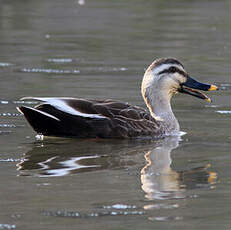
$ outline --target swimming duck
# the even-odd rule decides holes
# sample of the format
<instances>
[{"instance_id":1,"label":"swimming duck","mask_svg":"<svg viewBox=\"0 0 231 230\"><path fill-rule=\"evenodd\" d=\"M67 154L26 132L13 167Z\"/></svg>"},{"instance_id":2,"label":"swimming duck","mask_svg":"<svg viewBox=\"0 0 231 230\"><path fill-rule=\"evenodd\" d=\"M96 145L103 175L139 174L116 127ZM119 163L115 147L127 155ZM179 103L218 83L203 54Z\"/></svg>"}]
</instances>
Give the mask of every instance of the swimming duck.
<instances>
[{"instance_id":1,"label":"swimming duck","mask_svg":"<svg viewBox=\"0 0 231 230\"><path fill-rule=\"evenodd\" d=\"M42 102L33 108L32 107L22 106L17 108L25 117L29 123L37 133L47 136L75 137L82 138L137 138L141 137L160 138L166 136L179 134L179 124L172 111L170 102L173 95L178 93L185 93L205 100L209 102L212 100L198 90L207 91L217 90L218 86L201 83L190 77L185 70L183 65L177 60L173 58L162 58L154 61L146 70L142 81L141 92L149 111L137 106L133 106L127 103L117 101L109 99L104 100L86 99L66 97L25 97L20 100L36 100Z\"/></svg>"}]
</instances>

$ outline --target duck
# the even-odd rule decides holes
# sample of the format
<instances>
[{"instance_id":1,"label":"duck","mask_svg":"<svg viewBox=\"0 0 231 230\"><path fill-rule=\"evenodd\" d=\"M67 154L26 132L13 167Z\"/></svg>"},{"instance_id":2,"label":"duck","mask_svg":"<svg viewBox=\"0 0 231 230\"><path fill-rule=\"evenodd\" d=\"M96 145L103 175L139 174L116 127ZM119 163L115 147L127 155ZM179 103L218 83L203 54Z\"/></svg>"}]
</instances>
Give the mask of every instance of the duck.
<instances>
[{"instance_id":1,"label":"duck","mask_svg":"<svg viewBox=\"0 0 231 230\"><path fill-rule=\"evenodd\" d=\"M147 109L135 105L110 99L101 100L97 99L90 99L66 97L24 97L20 100L33 100L41 102L34 107L30 107L23 105L16 109L23 114L30 125L39 134L45 136L65 137L86 138L145 138L162 138L168 136L179 135L180 131L179 123L174 114L171 107L171 99L176 93L186 94L211 102L211 99L200 91L214 91L219 89L216 85L202 83L189 76L181 62L174 58L160 58L155 60L146 70L144 74L141 86L141 93L145 102Z\"/></svg>"}]
</instances>

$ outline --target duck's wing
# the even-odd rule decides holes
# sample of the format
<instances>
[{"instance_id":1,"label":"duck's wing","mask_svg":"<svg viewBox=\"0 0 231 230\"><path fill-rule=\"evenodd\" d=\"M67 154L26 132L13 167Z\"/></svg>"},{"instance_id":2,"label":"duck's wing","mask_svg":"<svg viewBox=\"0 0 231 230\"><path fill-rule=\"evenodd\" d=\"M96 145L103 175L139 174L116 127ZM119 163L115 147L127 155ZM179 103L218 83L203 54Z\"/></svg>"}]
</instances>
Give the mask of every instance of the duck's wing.
<instances>
[{"instance_id":1,"label":"duck's wing","mask_svg":"<svg viewBox=\"0 0 231 230\"><path fill-rule=\"evenodd\" d=\"M70 115L80 116L88 118L104 118L98 114L94 113L92 109L91 108L91 102L87 100L81 99L71 98L65 97L61 98L47 97L23 97L25 98L21 98L21 100L34 100L43 102L39 105L34 108L41 109L41 106L45 105L49 105L65 113L72 114Z\"/></svg>"},{"instance_id":2,"label":"duck's wing","mask_svg":"<svg viewBox=\"0 0 231 230\"><path fill-rule=\"evenodd\" d=\"M132 106L127 103L124 103L112 100L98 100L69 98L53 98L49 97L45 98L41 97L26 97L21 100L37 100L42 102L33 108L25 106L18 107L18 110L23 113L30 124L36 132L46 135L55 136L65 136L88 137L120 138L129 138L141 136L155 136L161 132L159 124L147 111L140 107L136 106Z\"/></svg>"}]
</instances>

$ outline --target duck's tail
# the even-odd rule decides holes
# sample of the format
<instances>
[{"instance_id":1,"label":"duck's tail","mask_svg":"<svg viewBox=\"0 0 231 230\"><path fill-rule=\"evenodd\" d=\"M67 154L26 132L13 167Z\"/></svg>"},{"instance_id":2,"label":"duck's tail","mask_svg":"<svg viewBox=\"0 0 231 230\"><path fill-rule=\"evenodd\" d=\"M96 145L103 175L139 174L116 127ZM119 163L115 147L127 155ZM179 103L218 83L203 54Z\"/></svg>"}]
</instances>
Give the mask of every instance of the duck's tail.
<instances>
[{"instance_id":1,"label":"duck's tail","mask_svg":"<svg viewBox=\"0 0 231 230\"><path fill-rule=\"evenodd\" d=\"M104 137L108 137L111 130L111 125L108 119L89 118L73 115L57 110L52 111L52 109L46 111L50 111L51 113L41 110L41 108L33 108L25 106L20 106L22 107L17 107L17 110L24 115L26 119L35 131L39 134L46 136L50 136L73 137L87 138Z\"/></svg>"},{"instance_id":2,"label":"duck's tail","mask_svg":"<svg viewBox=\"0 0 231 230\"><path fill-rule=\"evenodd\" d=\"M57 127L61 126L60 125L60 119L52 115L40 110L33 108L25 106L19 106L21 107L17 107L17 110L24 115L26 119L35 131L40 134L46 135L50 135L55 134L55 130L57 133Z\"/></svg>"}]
</instances>

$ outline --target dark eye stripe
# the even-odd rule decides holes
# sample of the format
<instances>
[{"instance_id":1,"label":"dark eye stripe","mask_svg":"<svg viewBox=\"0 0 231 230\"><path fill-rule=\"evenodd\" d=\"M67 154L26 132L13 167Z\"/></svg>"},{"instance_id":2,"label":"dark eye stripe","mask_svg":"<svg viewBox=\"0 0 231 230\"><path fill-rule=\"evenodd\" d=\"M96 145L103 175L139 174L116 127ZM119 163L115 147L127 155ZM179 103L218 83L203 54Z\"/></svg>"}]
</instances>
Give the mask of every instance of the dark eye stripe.
<instances>
[{"instance_id":1,"label":"dark eye stripe","mask_svg":"<svg viewBox=\"0 0 231 230\"><path fill-rule=\"evenodd\" d=\"M186 76L186 73L178 68L176 67L170 67L170 68L163 70L158 73L158 75L165 73L176 73L176 72L184 76Z\"/></svg>"}]
</instances>

